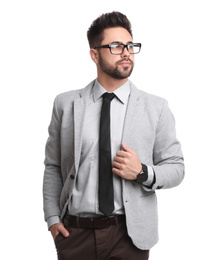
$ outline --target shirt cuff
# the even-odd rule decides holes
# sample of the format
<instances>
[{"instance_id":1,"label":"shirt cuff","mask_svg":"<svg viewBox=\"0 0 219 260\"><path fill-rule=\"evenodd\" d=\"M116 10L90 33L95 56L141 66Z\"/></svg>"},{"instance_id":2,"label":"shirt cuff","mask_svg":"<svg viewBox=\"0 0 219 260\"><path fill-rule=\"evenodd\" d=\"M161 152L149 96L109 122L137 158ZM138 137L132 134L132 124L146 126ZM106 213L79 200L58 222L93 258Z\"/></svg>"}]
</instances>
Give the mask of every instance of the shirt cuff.
<instances>
[{"instance_id":1,"label":"shirt cuff","mask_svg":"<svg viewBox=\"0 0 219 260\"><path fill-rule=\"evenodd\" d=\"M58 216L51 216L53 217L49 217L47 220L48 230L49 230L51 226L55 224L60 223L60 217Z\"/></svg>"},{"instance_id":2,"label":"shirt cuff","mask_svg":"<svg viewBox=\"0 0 219 260\"><path fill-rule=\"evenodd\" d=\"M143 182L142 184L149 187L151 186L154 180L154 172L152 167L147 165L148 173L148 177L147 181Z\"/></svg>"}]
</instances>

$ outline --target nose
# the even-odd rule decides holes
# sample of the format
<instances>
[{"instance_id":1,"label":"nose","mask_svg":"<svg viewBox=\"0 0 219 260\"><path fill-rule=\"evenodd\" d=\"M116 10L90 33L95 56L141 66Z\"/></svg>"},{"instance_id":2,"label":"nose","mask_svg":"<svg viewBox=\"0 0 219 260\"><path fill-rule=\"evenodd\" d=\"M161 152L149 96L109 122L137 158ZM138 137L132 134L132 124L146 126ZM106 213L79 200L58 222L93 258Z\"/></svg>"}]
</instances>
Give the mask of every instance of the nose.
<instances>
[{"instance_id":1,"label":"nose","mask_svg":"<svg viewBox=\"0 0 219 260\"><path fill-rule=\"evenodd\" d=\"M121 55L123 57L129 57L130 55L129 50L128 52L128 48L126 45L123 52Z\"/></svg>"}]
</instances>

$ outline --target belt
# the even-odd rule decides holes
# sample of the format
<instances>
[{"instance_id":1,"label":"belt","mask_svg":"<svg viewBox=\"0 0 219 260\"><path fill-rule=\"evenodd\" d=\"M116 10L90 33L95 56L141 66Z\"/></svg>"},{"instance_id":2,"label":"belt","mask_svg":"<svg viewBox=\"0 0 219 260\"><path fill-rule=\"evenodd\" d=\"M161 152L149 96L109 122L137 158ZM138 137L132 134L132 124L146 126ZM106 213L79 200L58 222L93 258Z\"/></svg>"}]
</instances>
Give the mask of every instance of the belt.
<instances>
[{"instance_id":1,"label":"belt","mask_svg":"<svg viewBox=\"0 0 219 260\"><path fill-rule=\"evenodd\" d=\"M64 219L64 225L67 227L79 228L88 229L103 229L108 227L112 225L116 225L119 223L125 223L125 215L118 215L110 217L92 218L81 218L76 216L66 215Z\"/></svg>"}]
</instances>

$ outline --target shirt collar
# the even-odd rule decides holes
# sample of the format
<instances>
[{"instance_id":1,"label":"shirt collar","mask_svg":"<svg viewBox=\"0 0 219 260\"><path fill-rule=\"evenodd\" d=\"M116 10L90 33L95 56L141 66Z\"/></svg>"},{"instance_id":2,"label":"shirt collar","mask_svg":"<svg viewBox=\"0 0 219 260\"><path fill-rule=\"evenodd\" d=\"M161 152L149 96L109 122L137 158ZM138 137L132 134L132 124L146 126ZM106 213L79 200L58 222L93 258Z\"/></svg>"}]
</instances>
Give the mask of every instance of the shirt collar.
<instances>
[{"instance_id":1,"label":"shirt collar","mask_svg":"<svg viewBox=\"0 0 219 260\"><path fill-rule=\"evenodd\" d=\"M120 101L124 104L127 102L128 97L130 94L130 82L128 79L128 81L114 91L113 92ZM99 83L97 79L96 78L95 83L93 89L93 94L94 102L97 102L106 91L104 87Z\"/></svg>"}]
</instances>

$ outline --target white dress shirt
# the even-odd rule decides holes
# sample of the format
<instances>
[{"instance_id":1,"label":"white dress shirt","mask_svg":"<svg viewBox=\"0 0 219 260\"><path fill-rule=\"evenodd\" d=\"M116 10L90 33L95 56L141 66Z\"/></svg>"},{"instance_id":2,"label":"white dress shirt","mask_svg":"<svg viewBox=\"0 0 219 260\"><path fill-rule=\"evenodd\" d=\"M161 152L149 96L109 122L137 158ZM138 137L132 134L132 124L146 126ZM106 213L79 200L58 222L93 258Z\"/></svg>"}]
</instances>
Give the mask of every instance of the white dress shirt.
<instances>
[{"instance_id":1,"label":"white dress shirt","mask_svg":"<svg viewBox=\"0 0 219 260\"><path fill-rule=\"evenodd\" d=\"M80 160L79 169L76 182L74 188L71 201L68 208L68 214L83 217L91 217L104 215L99 211L98 194L99 164L99 134L100 116L103 99L102 96L106 91L96 80L90 95L86 108L82 136L82 150ZM111 127L110 131L111 135L111 157L113 161L117 151L121 149L122 134L126 110L130 92L130 83L128 80L126 83L114 91L115 97L111 102L110 112L111 116ZM114 201L114 210L113 214L124 214L122 195L121 178L113 173Z\"/></svg>"}]
</instances>

